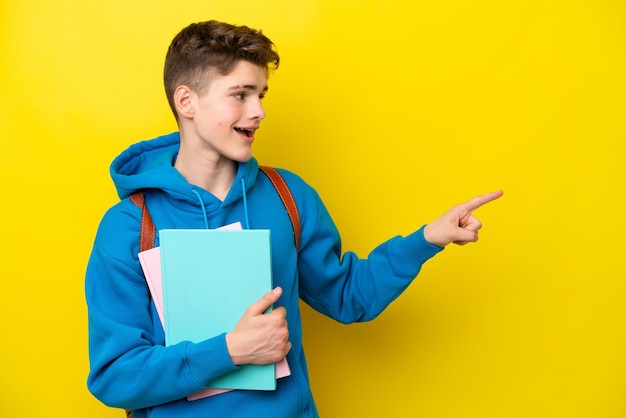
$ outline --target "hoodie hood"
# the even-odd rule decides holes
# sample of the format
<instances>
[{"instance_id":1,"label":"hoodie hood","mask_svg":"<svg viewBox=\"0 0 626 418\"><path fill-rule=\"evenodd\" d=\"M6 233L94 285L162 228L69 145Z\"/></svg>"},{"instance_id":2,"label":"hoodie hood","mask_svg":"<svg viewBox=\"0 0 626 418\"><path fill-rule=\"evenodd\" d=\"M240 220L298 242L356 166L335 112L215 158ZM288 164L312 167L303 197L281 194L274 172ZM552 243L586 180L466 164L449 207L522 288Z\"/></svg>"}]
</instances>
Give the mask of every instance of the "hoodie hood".
<instances>
[{"instance_id":1,"label":"hoodie hood","mask_svg":"<svg viewBox=\"0 0 626 418\"><path fill-rule=\"evenodd\" d=\"M199 195L203 202L209 203L217 199L207 191L197 186L190 184L174 167L180 144L180 132L176 132L137 143L129 147L113 160L110 169L110 173L119 197L123 199L139 189L159 189L170 195L173 199L193 202L197 205ZM253 158L247 162L239 164L235 180L228 195L224 201L219 203L225 205L242 197L244 192L253 185L258 173L258 162Z\"/></svg>"}]
</instances>

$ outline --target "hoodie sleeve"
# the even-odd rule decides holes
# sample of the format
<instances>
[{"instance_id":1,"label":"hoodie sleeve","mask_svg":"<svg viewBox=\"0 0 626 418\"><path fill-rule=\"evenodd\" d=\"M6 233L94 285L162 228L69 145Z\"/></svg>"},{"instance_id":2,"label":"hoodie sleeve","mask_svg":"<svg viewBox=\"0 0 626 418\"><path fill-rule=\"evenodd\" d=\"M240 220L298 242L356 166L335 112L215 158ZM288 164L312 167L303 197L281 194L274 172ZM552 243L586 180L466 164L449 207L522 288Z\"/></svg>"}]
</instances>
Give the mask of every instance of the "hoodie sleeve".
<instances>
[{"instance_id":1,"label":"hoodie sleeve","mask_svg":"<svg viewBox=\"0 0 626 418\"><path fill-rule=\"evenodd\" d=\"M303 206L302 244L298 262L300 278L300 289L302 299L315 309L340 322L345 323L368 321L376 317L407 288L420 271L423 264L443 249L426 241L423 234L423 227L408 236L396 236L376 247L365 259L361 259L353 252L342 253L341 239L337 229L326 208L316 192L311 189L311 195Z\"/></svg>"},{"instance_id":2,"label":"hoodie sleeve","mask_svg":"<svg viewBox=\"0 0 626 418\"><path fill-rule=\"evenodd\" d=\"M184 342L168 347L164 347L164 334L137 258L141 211L127 199L108 211L100 225L86 272L85 290L88 309L90 372L88 378L88 389L106 405L128 409L139 409L179 399L206 387L209 381L237 368L228 355L224 334L199 343Z\"/></svg>"}]
</instances>

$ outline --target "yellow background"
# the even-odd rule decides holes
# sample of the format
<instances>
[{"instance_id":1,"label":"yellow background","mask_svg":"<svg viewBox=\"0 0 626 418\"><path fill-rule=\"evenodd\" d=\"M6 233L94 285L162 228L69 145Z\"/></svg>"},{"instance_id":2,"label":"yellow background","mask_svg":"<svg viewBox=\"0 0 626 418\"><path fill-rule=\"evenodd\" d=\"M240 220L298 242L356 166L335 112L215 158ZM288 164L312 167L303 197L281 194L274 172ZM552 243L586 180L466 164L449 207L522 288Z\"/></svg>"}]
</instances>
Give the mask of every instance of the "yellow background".
<instances>
[{"instance_id":1,"label":"yellow background","mask_svg":"<svg viewBox=\"0 0 626 418\"><path fill-rule=\"evenodd\" d=\"M429 263L409 290L373 323L342 326L304 307L305 333L314 392L322 417L580 417L623 418L626 414L626 277L624 265L625 205L624 143L626 131L626 5L622 0L403 1L399 0L197 1L0 1L0 168L1 172L0 417L121 417L123 412L102 406L85 388L88 361L83 276L96 227L104 211L118 200L107 173L111 159L133 142L176 130L161 87L162 62L170 39L188 23L213 18L260 28L277 44L283 63L270 80L270 92L265 102L268 115L254 148L260 162L295 170L319 190L343 235L344 246L365 256L376 244L393 235L409 233L462 200L496 189L506 190L504 198L476 212L485 225L479 244L449 248Z\"/></svg>"}]
</instances>

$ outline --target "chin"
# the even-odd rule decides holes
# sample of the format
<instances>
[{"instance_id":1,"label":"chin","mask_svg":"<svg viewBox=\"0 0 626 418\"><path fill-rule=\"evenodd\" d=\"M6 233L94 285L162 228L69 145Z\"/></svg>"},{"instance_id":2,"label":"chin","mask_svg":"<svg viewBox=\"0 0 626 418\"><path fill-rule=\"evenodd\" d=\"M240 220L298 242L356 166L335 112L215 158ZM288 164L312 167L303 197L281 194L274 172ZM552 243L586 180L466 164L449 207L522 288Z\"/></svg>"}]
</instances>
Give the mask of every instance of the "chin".
<instances>
[{"instance_id":1,"label":"chin","mask_svg":"<svg viewBox=\"0 0 626 418\"><path fill-rule=\"evenodd\" d=\"M239 163L247 163L252 158L252 154L247 154L249 155L241 156L233 158L233 160Z\"/></svg>"}]
</instances>

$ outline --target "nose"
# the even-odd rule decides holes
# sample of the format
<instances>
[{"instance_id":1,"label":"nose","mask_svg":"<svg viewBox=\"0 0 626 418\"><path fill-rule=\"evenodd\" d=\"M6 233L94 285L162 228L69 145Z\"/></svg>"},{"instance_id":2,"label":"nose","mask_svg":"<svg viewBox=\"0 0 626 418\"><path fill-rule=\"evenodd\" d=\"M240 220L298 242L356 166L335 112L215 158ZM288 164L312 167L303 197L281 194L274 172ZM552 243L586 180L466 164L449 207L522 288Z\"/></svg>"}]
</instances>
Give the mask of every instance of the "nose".
<instances>
[{"instance_id":1,"label":"nose","mask_svg":"<svg viewBox=\"0 0 626 418\"><path fill-rule=\"evenodd\" d=\"M259 97L259 99L251 100L250 105L248 110L249 116L251 119L262 120L264 119L266 115L261 101Z\"/></svg>"}]
</instances>

